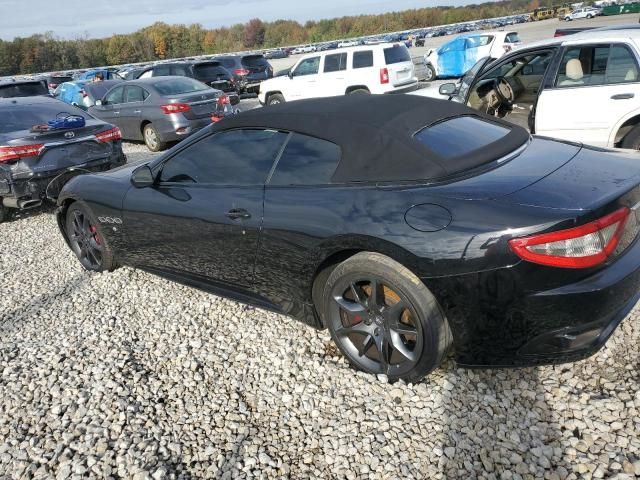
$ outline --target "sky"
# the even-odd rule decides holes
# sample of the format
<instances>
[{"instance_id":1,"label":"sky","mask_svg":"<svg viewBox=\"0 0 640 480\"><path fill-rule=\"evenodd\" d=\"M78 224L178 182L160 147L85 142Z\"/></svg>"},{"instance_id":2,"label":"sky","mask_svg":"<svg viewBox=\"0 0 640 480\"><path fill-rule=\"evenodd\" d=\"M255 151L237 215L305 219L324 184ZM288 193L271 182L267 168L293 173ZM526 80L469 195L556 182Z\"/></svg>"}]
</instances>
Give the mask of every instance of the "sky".
<instances>
[{"instance_id":1,"label":"sky","mask_svg":"<svg viewBox=\"0 0 640 480\"><path fill-rule=\"evenodd\" d=\"M118 33L129 33L159 21L171 24L185 24L200 23L206 28L228 26L257 18L267 21L279 19L290 19L299 21L314 20L352 15L378 13L444 5L462 5L474 2L470 0L127 0L63 0L59 1L43 0L0 0L0 38L6 40L51 31L58 37L72 39L87 35L93 38L105 37Z\"/></svg>"}]
</instances>

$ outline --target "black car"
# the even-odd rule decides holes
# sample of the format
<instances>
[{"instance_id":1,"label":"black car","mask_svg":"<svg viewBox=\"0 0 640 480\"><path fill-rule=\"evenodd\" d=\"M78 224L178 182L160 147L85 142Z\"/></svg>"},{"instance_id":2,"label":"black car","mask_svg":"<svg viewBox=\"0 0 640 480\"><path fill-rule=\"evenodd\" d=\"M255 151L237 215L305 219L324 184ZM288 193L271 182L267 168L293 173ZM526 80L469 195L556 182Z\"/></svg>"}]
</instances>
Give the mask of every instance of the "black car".
<instances>
[{"instance_id":1,"label":"black car","mask_svg":"<svg viewBox=\"0 0 640 480\"><path fill-rule=\"evenodd\" d=\"M218 61L203 61L201 62L170 62L156 65L145 69L135 74L135 79L164 76L183 76L195 79L211 87L226 93L231 93L229 97L233 105L239 104L239 98L237 95L239 89L234 78L228 70Z\"/></svg>"},{"instance_id":2,"label":"black car","mask_svg":"<svg viewBox=\"0 0 640 480\"><path fill-rule=\"evenodd\" d=\"M249 92L254 93L258 93L260 84L262 81L273 77L273 68L263 55L259 54L253 54L251 55L226 55L213 58L219 62L228 70L232 73L239 93Z\"/></svg>"},{"instance_id":3,"label":"black car","mask_svg":"<svg viewBox=\"0 0 640 480\"><path fill-rule=\"evenodd\" d=\"M289 54L286 50L281 48L277 48L277 49L268 50L264 52L264 58L267 59L273 59L288 58Z\"/></svg>"},{"instance_id":4,"label":"black car","mask_svg":"<svg viewBox=\"0 0 640 480\"><path fill-rule=\"evenodd\" d=\"M26 97L37 96L51 96L45 79L39 79L37 80L0 80L0 98Z\"/></svg>"},{"instance_id":5,"label":"black car","mask_svg":"<svg viewBox=\"0 0 640 480\"><path fill-rule=\"evenodd\" d=\"M63 235L86 269L103 271L127 264L193 286L295 317L317 328L328 328L341 351L356 368L414 382L438 366L451 346L459 364L467 366L521 366L570 361L586 357L600 348L637 301L640 282L640 167L636 157L532 136L524 129L451 102L407 96L351 96L293 102L244 112L209 127L151 162L104 174L79 176L69 182L59 198L58 221Z\"/></svg>"},{"instance_id":6,"label":"black car","mask_svg":"<svg viewBox=\"0 0 640 480\"><path fill-rule=\"evenodd\" d=\"M48 97L31 97L27 98L0 99L0 190L0 222L6 218L7 208L24 209L39 206L47 196L58 192L67 177L80 171L102 171L124 164L127 160L122 151L118 128L93 118L78 108ZM48 128L49 120L60 120L67 116L81 117L80 123L85 125L69 128ZM54 190L46 190L55 179Z\"/></svg>"}]
</instances>

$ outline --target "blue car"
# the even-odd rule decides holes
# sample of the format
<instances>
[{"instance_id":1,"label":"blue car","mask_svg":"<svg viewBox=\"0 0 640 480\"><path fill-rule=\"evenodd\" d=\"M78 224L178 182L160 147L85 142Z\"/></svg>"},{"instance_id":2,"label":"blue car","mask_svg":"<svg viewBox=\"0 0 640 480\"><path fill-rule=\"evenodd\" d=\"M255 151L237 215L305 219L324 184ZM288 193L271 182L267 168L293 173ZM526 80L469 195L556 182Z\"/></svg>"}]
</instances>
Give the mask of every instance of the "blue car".
<instances>
[{"instance_id":1,"label":"blue car","mask_svg":"<svg viewBox=\"0 0 640 480\"><path fill-rule=\"evenodd\" d=\"M54 92L54 97L64 102L78 107L85 110L94 105L98 99L102 99L106 92L122 80L108 80L96 82L88 80L74 80L76 81L66 82L59 85Z\"/></svg>"},{"instance_id":2,"label":"blue car","mask_svg":"<svg viewBox=\"0 0 640 480\"><path fill-rule=\"evenodd\" d=\"M103 79L104 80L120 79L113 70L105 69L92 69L84 72L79 75L75 80L91 80L95 79L96 75L101 72Z\"/></svg>"}]
</instances>

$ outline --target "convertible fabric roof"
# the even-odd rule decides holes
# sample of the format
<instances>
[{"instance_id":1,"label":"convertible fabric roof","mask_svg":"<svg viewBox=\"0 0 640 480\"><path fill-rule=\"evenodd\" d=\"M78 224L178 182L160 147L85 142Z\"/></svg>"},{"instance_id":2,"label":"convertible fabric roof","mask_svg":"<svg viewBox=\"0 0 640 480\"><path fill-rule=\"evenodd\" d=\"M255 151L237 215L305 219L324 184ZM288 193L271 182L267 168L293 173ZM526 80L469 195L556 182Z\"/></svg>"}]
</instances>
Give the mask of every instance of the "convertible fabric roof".
<instances>
[{"instance_id":1,"label":"convertible fabric roof","mask_svg":"<svg viewBox=\"0 0 640 480\"><path fill-rule=\"evenodd\" d=\"M391 95L353 95L297 101L246 111L234 116L227 117L213 127L213 132L237 128L259 127L298 132L333 142L342 148L342 157L332 179L334 183L381 181L407 181L440 179L490 162L510 154L528 140L530 134L524 129L478 112L458 103L405 94ZM427 126L461 115L469 115L485 119L511 129L506 136L466 155L446 159L437 155L413 137L415 133Z\"/></svg>"}]
</instances>

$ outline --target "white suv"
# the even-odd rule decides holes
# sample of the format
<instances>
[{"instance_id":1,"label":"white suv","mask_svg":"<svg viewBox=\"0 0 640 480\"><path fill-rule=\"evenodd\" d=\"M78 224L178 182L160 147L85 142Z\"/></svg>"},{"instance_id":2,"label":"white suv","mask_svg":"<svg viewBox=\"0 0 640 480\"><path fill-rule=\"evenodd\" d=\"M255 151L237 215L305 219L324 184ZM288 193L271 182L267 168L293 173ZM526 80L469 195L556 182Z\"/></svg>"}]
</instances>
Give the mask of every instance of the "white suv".
<instances>
[{"instance_id":1,"label":"white suv","mask_svg":"<svg viewBox=\"0 0 640 480\"><path fill-rule=\"evenodd\" d=\"M262 105L269 105L301 99L335 96L354 93L397 93L415 90L417 86L417 80L414 74L414 65L408 50L404 44L382 44L348 48L308 55L301 58L291 69L287 75L275 77L263 82L260 87L259 100Z\"/></svg>"}]
</instances>

